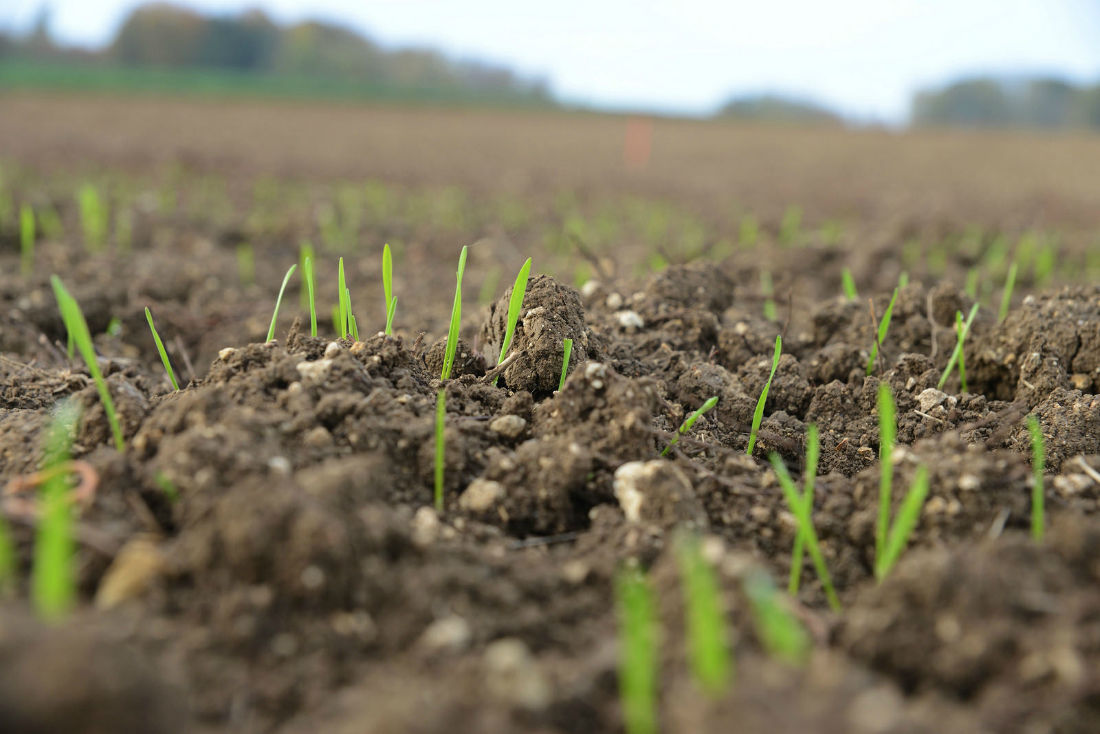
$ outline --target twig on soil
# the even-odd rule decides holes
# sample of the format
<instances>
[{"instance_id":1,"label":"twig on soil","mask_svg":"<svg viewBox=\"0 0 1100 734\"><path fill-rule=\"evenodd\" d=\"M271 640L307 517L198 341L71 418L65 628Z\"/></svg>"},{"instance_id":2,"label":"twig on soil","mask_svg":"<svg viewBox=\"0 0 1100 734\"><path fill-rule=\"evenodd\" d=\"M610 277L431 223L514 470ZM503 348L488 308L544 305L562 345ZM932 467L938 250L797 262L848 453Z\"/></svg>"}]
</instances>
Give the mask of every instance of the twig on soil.
<instances>
[{"instance_id":1,"label":"twig on soil","mask_svg":"<svg viewBox=\"0 0 1100 734\"><path fill-rule=\"evenodd\" d=\"M501 373L506 370L521 352L512 352L502 361L494 367L487 371L478 381L485 383L491 382L497 378Z\"/></svg>"},{"instance_id":2,"label":"twig on soil","mask_svg":"<svg viewBox=\"0 0 1100 734\"><path fill-rule=\"evenodd\" d=\"M580 537L580 532L567 532L559 534L547 536L541 536L514 541L508 548L512 550L542 546L560 543L570 542Z\"/></svg>"},{"instance_id":3,"label":"twig on soil","mask_svg":"<svg viewBox=\"0 0 1100 734\"><path fill-rule=\"evenodd\" d=\"M1079 455L1074 460L1077 465L1094 481L1098 484L1100 484L1100 473L1086 462L1083 455Z\"/></svg>"},{"instance_id":4,"label":"twig on soil","mask_svg":"<svg viewBox=\"0 0 1100 734\"><path fill-rule=\"evenodd\" d=\"M947 425L947 421L937 417L931 415L922 411L914 409L913 412L927 419L939 422L942 424Z\"/></svg>"},{"instance_id":5,"label":"twig on soil","mask_svg":"<svg viewBox=\"0 0 1100 734\"><path fill-rule=\"evenodd\" d=\"M190 377L190 381L195 381L195 372L187 350L180 336L177 334L173 340L178 352L181 356Z\"/></svg>"}]
</instances>

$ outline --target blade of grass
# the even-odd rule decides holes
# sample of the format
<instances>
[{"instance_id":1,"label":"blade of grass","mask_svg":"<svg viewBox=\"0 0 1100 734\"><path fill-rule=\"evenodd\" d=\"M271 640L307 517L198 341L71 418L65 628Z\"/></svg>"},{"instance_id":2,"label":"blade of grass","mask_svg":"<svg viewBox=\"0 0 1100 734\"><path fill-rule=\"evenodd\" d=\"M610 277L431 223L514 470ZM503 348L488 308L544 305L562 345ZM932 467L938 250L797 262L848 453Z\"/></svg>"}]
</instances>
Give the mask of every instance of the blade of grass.
<instances>
[{"instance_id":1,"label":"blade of grass","mask_svg":"<svg viewBox=\"0 0 1100 734\"><path fill-rule=\"evenodd\" d=\"M1045 442L1040 423L1034 415L1030 415L1027 420L1027 424L1031 439L1032 449L1032 492L1031 533L1033 540L1038 543L1043 542L1045 526L1044 496Z\"/></svg>"},{"instance_id":2,"label":"blade of grass","mask_svg":"<svg viewBox=\"0 0 1100 734\"><path fill-rule=\"evenodd\" d=\"M778 318L776 305L773 298L774 292L774 288L772 276L770 272L765 270L761 272L761 291L765 299L763 308L764 317L771 321L776 321Z\"/></svg>"},{"instance_id":3,"label":"blade of grass","mask_svg":"<svg viewBox=\"0 0 1100 734\"><path fill-rule=\"evenodd\" d=\"M685 534L678 537L677 552L685 610L686 638L691 669L697 685L710 696L719 697L728 685L731 675L731 662L726 640L725 619L717 580L711 566L703 556L699 539Z\"/></svg>"},{"instance_id":4,"label":"blade of grass","mask_svg":"<svg viewBox=\"0 0 1100 734\"><path fill-rule=\"evenodd\" d=\"M255 272L253 248L250 243L244 242L238 244L236 250L239 282L244 288L253 285L255 281Z\"/></svg>"},{"instance_id":5,"label":"blade of grass","mask_svg":"<svg viewBox=\"0 0 1100 734\"><path fill-rule=\"evenodd\" d=\"M299 268L305 277L307 269L306 265L307 261L315 261L316 258L314 249L311 243L307 240L303 240L300 244L299 251ZM308 277L304 279L300 289L300 309L305 310L309 307L311 295L309 291Z\"/></svg>"},{"instance_id":6,"label":"blade of grass","mask_svg":"<svg viewBox=\"0 0 1100 734\"><path fill-rule=\"evenodd\" d=\"M845 267L842 271L842 281L843 291L846 297L850 301L854 301L858 299L858 293L853 276L849 268Z\"/></svg>"},{"instance_id":7,"label":"blade of grass","mask_svg":"<svg viewBox=\"0 0 1100 734\"><path fill-rule=\"evenodd\" d=\"M819 579L822 584L829 605L835 611L840 611L840 603L836 593L820 547L812 519L812 508L805 503L778 454L772 452L769 457L790 510L795 516L799 525L798 532L804 536L806 547Z\"/></svg>"},{"instance_id":8,"label":"blade of grass","mask_svg":"<svg viewBox=\"0 0 1100 734\"><path fill-rule=\"evenodd\" d=\"M665 456L678 443L680 436L689 431L696 421L704 414L713 408L719 400L719 396L713 396L702 403L704 404L691 413L682 423L670 442L661 453L660 456Z\"/></svg>"},{"instance_id":9,"label":"blade of grass","mask_svg":"<svg viewBox=\"0 0 1100 734\"><path fill-rule=\"evenodd\" d=\"M266 341L270 342L274 337L277 319L278 314L285 289L291 277L297 268L296 264L289 268L283 280L278 294L268 332Z\"/></svg>"},{"instance_id":10,"label":"blade of grass","mask_svg":"<svg viewBox=\"0 0 1100 734\"><path fill-rule=\"evenodd\" d=\"M807 427L804 487L802 496L803 502L807 503L812 513L814 498L814 491L820 447L819 443L818 430L815 424L809 423ZM800 530L796 535L792 556L788 588L788 594L797 595L800 586L805 540Z\"/></svg>"},{"instance_id":11,"label":"blade of grass","mask_svg":"<svg viewBox=\"0 0 1100 734\"><path fill-rule=\"evenodd\" d=\"M875 570L875 576L880 582L886 578L900 557L908 542L910 535L916 526L929 491L928 468L922 465L917 470L912 483L890 530L882 556Z\"/></svg>"},{"instance_id":12,"label":"blade of grass","mask_svg":"<svg viewBox=\"0 0 1100 734\"><path fill-rule=\"evenodd\" d=\"M633 568L623 570L617 575L615 585L619 626L619 689L626 734L657 734L657 680L659 664L658 653L659 632L656 607L650 587L641 571Z\"/></svg>"},{"instance_id":13,"label":"blade of grass","mask_svg":"<svg viewBox=\"0 0 1100 734\"><path fill-rule=\"evenodd\" d=\"M383 247L382 268L382 275L384 291L384 301L386 309L385 330L386 335L392 335L392 324L396 307L396 299L393 295L392 276L392 254L390 246L387 242Z\"/></svg>"},{"instance_id":14,"label":"blade of grass","mask_svg":"<svg viewBox=\"0 0 1100 734\"><path fill-rule=\"evenodd\" d=\"M892 479L893 475L892 458L892 450L896 435L895 404L889 386L884 382L879 382L878 405L880 432L880 477L879 502L875 538L875 569L881 565L886 544L892 507Z\"/></svg>"},{"instance_id":15,"label":"blade of grass","mask_svg":"<svg viewBox=\"0 0 1100 734\"><path fill-rule=\"evenodd\" d=\"M310 316L310 333L312 337L317 337L317 320L315 296L315 280L312 257L305 257L303 265L303 270L308 300L308 305Z\"/></svg>"},{"instance_id":16,"label":"blade of grass","mask_svg":"<svg viewBox=\"0 0 1100 734\"><path fill-rule=\"evenodd\" d=\"M103 374L99 368L91 336L79 305L69 293L58 276L52 275L51 282L60 310L71 340L79 351L92 377L111 428L116 448L119 452L125 451L125 443L117 413Z\"/></svg>"},{"instance_id":17,"label":"blade of grass","mask_svg":"<svg viewBox=\"0 0 1100 734\"><path fill-rule=\"evenodd\" d=\"M35 219L33 210L28 204L23 204L20 209L20 272L23 277L28 277L33 273L35 252Z\"/></svg>"},{"instance_id":18,"label":"blade of grass","mask_svg":"<svg viewBox=\"0 0 1100 734\"><path fill-rule=\"evenodd\" d=\"M462 300L461 289L468 249L467 245L462 247L457 272L456 288L449 330L445 350L445 356L442 370L441 379L445 380L449 379L453 368L459 335L461 316L461 306Z\"/></svg>"},{"instance_id":19,"label":"blade of grass","mask_svg":"<svg viewBox=\"0 0 1100 734\"><path fill-rule=\"evenodd\" d=\"M811 649L811 639L806 630L777 590L770 576L761 570L747 574L743 587L750 604L756 632L761 643L771 656L793 665L804 665Z\"/></svg>"},{"instance_id":20,"label":"blade of grass","mask_svg":"<svg viewBox=\"0 0 1100 734\"><path fill-rule=\"evenodd\" d=\"M895 288L892 296L881 320L878 325L876 338L873 344L866 369L866 375L870 376L873 371L874 365L882 344L885 340L892 316L892 312L898 295L899 289Z\"/></svg>"},{"instance_id":21,"label":"blade of grass","mask_svg":"<svg viewBox=\"0 0 1100 734\"><path fill-rule=\"evenodd\" d=\"M558 390L561 391L564 387L565 382L567 377L573 343L572 338L563 338L563 359L561 375L560 377Z\"/></svg>"},{"instance_id":22,"label":"blade of grass","mask_svg":"<svg viewBox=\"0 0 1100 734\"><path fill-rule=\"evenodd\" d=\"M955 366L956 362L959 363L961 387L963 392L967 392L965 380L965 364L963 360L964 344L974 318L979 309L979 304L975 303L971 308L966 320L962 322L961 312L957 312L956 317L957 341L956 346L938 383L937 389L942 389Z\"/></svg>"},{"instance_id":23,"label":"blade of grass","mask_svg":"<svg viewBox=\"0 0 1100 734\"><path fill-rule=\"evenodd\" d=\"M998 323L1004 323L1009 311L1017 273L1017 263L1014 261L1009 268L1003 290L998 317Z\"/></svg>"},{"instance_id":24,"label":"blade of grass","mask_svg":"<svg viewBox=\"0 0 1100 734\"><path fill-rule=\"evenodd\" d=\"M177 391L180 389L179 384L162 341L157 331L149 308L145 306L145 314L156 346L165 370L173 387Z\"/></svg>"},{"instance_id":25,"label":"blade of grass","mask_svg":"<svg viewBox=\"0 0 1100 734\"><path fill-rule=\"evenodd\" d=\"M385 333L388 335L392 335L393 331L393 321L395 316L397 303L397 298L393 297L390 302L385 329Z\"/></svg>"},{"instance_id":26,"label":"blade of grass","mask_svg":"<svg viewBox=\"0 0 1100 734\"><path fill-rule=\"evenodd\" d=\"M436 511L441 513L444 508L444 476L445 454L445 428L446 404L445 390L441 388L438 394L435 421L435 453L434 476L434 502Z\"/></svg>"},{"instance_id":27,"label":"blade of grass","mask_svg":"<svg viewBox=\"0 0 1100 734\"><path fill-rule=\"evenodd\" d=\"M349 317L350 309L350 293L347 288L346 284L343 258L340 257L338 263L338 299L339 315L338 319L339 323L338 332L341 339L348 337L350 323Z\"/></svg>"},{"instance_id":28,"label":"blade of grass","mask_svg":"<svg viewBox=\"0 0 1100 734\"><path fill-rule=\"evenodd\" d=\"M763 388L755 408L749 439L746 450L746 454L751 455L755 445L757 434L763 415L765 405L772 381L780 359L782 347L782 342L781 335L777 335L774 350L770 374L768 379Z\"/></svg>"},{"instance_id":29,"label":"blade of grass","mask_svg":"<svg viewBox=\"0 0 1100 734\"><path fill-rule=\"evenodd\" d=\"M36 533L31 588L31 593L37 613L43 620L56 621L66 616L74 604L76 596L76 583L73 564L74 544L72 536L72 519L69 498L69 474L63 470L70 457L70 449L78 412L73 404L64 402L52 420L47 434L43 472L47 475L41 490L42 513Z\"/></svg>"},{"instance_id":30,"label":"blade of grass","mask_svg":"<svg viewBox=\"0 0 1100 734\"><path fill-rule=\"evenodd\" d=\"M511 293L507 315L505 336L501 346L500 354L498 360L498 365L503 362L511 345L520 314L527 287L532 262L531 258L527 258L516 277ZM498 377L493 378L493 385L497 384Z\"/></svg>"}]
</instances>

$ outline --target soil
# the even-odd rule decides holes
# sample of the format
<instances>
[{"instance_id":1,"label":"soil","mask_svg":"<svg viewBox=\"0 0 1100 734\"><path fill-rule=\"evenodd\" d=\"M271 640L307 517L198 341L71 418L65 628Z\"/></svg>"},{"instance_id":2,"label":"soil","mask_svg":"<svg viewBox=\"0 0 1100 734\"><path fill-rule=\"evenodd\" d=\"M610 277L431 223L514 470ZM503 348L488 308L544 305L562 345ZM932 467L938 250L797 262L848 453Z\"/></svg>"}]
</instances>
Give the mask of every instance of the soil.
<instances>
[{"instance_id":1,"label":"soil","mask_svg":"<svg viewBox=\"0 0 1100 734\"><path fill-rule=\"evenodd\" d=\"M976 259L958 228L942 267L913 263L873 370L866 372L869 348L899 272L897 251L914 227L948 227L907 208L854 225L861 242L782 245L766 230L760 243L700 257L667 249L655 271L633 272L632 263L654 247L622 234L622 251L584 241L558 251L562 222L533 196L516 240L485 235L486 222L506 220L492 198L476 190L440 219L420 207L443 200L397 183L360 205L388 231L406 232L394 254L398 307L395 334L381 334L380 246L347 262L362 341L334 339L322 302L320 337L308 336L308 313L289 289L274 340L263 344L275 288L303 237L317 237L317 201L337 207L341 183L288 183L285 218L273 217L262 201L220 219L153 205L160 168L107 177L135 217L128 250L88 253L54 161L31 150L4 179L17 201L54 202L67 228L60 238L40 238L33 275L18 276L18 237L9 223L0 235L0 481L5 484L40 467L44 432L59 401L70 397L82 407L73 451L98 477L94 501L79 511L76 528L79 604L63 623L39 622L28 599L35 522L3 499L18 551L18 589L0 605L0 730L21 732L620 731L614 576L631 559L647 569L659 601L662 628L661 729L679 732L1092 732L1100 725L1100 292L1095 280L1022 275L1006 319L995 318L1000 286L983 303L966 346L967 392L956 375L937 387L955 343L954 317L975 303L962 286ZM822 433L813 517L843 608L833 613L811 568L791 606L814 640L804 667L771 660L758 637L743 587L751 573L786 581L796 527L767 458L775 451L800 481L808 423ZM671 540L685 527L700 533L719 580L737 672L727 694L712 700L695 689L685 660L680 581ZM928 468L931 489L907 552L882 584L872 574L880 469L876 395L883 381L896 395L895 509L920 466ZM48 283L59 274L84 309L128 446L119 453L87 368L65 355L65 333ZM496 295L522 261L515 243L542 239L507 364L496 370L511 289ZM439 380L458 249L467 240L472 246L458 355L452 380ZM1039 418L1046 443L1046 541L1031 541L1031 445L1026 416ZM436 396L446 392L443 512L433 509ZM768 377L776 334L784 341L754 452L745 454L756 400ZM184 388L172 392L144 322L150 305ZM211 174L186 169L172 184L180 200L205 201ZM683 418L715 394L720 401L662 458ZM255 282L238 278L238 244L256 242ZM838 288L843 267L855 271L864 299L846 301ZM317 267L319 288L335 282L335 244ZM229 191L264 185L220 168ZM559 390L564 338L574 340L567 378ZM1088 246L1070 243L1064 257L1087 262ZM761 289L762 262L776 278L773 294Z\"/></svg>"}]
</instances>

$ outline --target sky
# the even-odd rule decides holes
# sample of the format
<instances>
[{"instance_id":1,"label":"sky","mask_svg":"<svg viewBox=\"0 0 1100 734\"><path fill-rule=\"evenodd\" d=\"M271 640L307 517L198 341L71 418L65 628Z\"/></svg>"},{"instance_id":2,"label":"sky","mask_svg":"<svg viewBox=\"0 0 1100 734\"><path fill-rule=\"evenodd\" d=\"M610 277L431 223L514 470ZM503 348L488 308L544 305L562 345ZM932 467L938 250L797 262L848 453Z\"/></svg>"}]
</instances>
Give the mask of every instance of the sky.
<instances>
[{"instance_id":1,"label":"sky","mask_svg":"<svg viewBox=\"0 0 1100 734\"><path fill-rule=\"evenodd\" d=\"M914 91L975 73L1050 73L1076 81L1100 81L1100 1L1087 0L781 0L746 2L738 0L561 0L540 3L518 0L190 0L181 3L207 12L232 13L257 6L282 23L310 18L342 22L386 46L429 45L457 58L476 58L504 64L525 75L548 79L553 91L565 101L618 109L639 108L675 114L708 114L732 96L771 91L821 102L859 120L903 123ZM108 41L136 0L53 0L49 4L54 35L67 42L95 47ZM38 14L43 0L0 0L0 29L24 31Z\"/></svg>"}]
</instances>

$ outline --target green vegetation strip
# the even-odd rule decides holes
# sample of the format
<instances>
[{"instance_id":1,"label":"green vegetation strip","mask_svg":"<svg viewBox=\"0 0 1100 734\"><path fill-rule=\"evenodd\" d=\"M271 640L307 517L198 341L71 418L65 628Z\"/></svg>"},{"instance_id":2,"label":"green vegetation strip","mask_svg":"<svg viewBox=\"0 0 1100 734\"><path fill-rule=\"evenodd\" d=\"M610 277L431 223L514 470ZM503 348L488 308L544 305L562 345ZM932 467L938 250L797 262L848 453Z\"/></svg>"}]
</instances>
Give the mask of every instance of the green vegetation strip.
<instances>
[{"instance_id":1,"label":"green vegetation strip","mask_svg":"<svg viewBox=\"0 0 1100 734\"><path fill-rule=\"evenodd\" d=\"M795 515L798 525L798 533L804 537L805 545L825 593L829 606L835 611L839 611L841 607L822 553L812 519L812 508L798 491L781 458L774 451L769 458L779 482L790 510Z\"/></svg>"},{"instance_id":2,"label":"green vegetation strip","mask_svg":"<svg viewBox=\"0 0 1100 734\"><path fill-rule=\"evenodd\" d=\"M1027 420L1027 424L1032 444L1032 493L1031 534L1036 543L1043 542L1045 527L1044 475L1045 469L1045 442L1040 423L1034 415L1030 415Z\"/></svg>"},{"instance_id":3,"label":"green vegetation strip","mask_svg":"<svg viewBox=\"0 0 1100 734\"><path fill-rule=\"evenodd\" d=\"M266 339L269 342L274 339L277 319L286 286L298 265L291 265L284 277L278 294Z\"/></svg>"},{"instance_id":4,"label":"green vegetation strip","mask_svg":"<svg viewBox=\"0 0 1100 734\"><path fill-rule=\"evenodd\" d=\"M467 257L468 247L463 245L460 255L457 273L456 288L449 330L446 344L444 361L441 375L441 379L446 380L450 378L453 367L458 344L461 316L462 292L462 281Z\"/></svg>"},{"instance_id":5,"label":"green vegetation strip","mask_svg":"<svg viewBox=\"0 0 1100 734\"><path fill-rule=\"evenodd\" d=\"M776 338L771 368L769 376L758 399L754 412L749 439L745 453L751 455L755 446L757 435L762 419L766 402L770 387L780 359L782 348L782 342L781 335L777 335Z\"/></svg>"},{"instance_id":6,"label":"green vegetation strip","mask_svg":"<svg viewBox=\"0 0 1100 734\"><path fill-rule=\"evenodd\" d=\"M873 344L866 368L866 375L870 376L872 374L876 360L882 344L885 341L892 316L892 312L898 295L899 289L895 288L892 296L882 318L878 324L876 338Z\"/></svg>"},{"instance_id":7,"label":"green vegetation strip","mask_svg":"<svg viewBox=\"0 0 1100 734\"><path fill-rule=\"evenodd\" d=\"M532 262L531 258L527 258L516 277L510 297L506 323L506 330L498 360L498 365L503 362L511 345L522 308L523 301L525 296ZM499 375L493 381L494 386L499 378Z\"/></svg>"},{"instance_id":8,"label":"green vegetation strip","mask_svg":"<svg viewBox=\"0 0 1100 734\"><path fill-rule=\"evenodd\" d=\"M38 616L49 621L59 620L66 616L75 604L76 594L75 570L73 566L74 547L70 499L70 475L65 469L69 462L72 439L78 414L76 407L66 400L60 407L50 425L46 439L43 472L46 478L42 486L40 500L41 514L35 538L34 561L31 584L31 594Z\"/></svg>"},{"instance_id":9,"label":"green vegetation strip","mask_svg":"<svg viewBox=\"0 0 1100 734\"><path fill-rule=\"evenodd\" d=\"M627 734L655 734L657 730L657 680L659 665L658 651L659 633L656 608L651 589L643 573L634 567L619 571L615 585L619 626L619 684L624 723Z\"/></svg>"},{"instance_id":10,"label":"green vegetation strip","mask_svg":"<svg viewBox=\"0 0 1100 734\"><path fill-rule=\"evenodd\" d=\"M561 391L564 387L568 372L573 342L572 338L563 338L563 361L558 390Z\"/></svg>"},{"instance_id":11,"label":"green vegetation strip","mask_svg":"<svg viewBox=\"0 0 1100 734\"><path fill-rule=\"evenodd\" d=\"M145 313L153 338L164 368L171 383L176 391L180 390L179 384L162 341L156 329L150 309L145 306Z\"/></svg>"},{"instance_id":12,"label":"green vegetation strip","mask_svg":"<svg viewBox=\"0 0 1100 734\"><path fill-rule=\"evenodd\" d=\"M802 502L808 505L812 512L814 497L814 492L820 449L818 430L815 424L810 423L807 427L805 468L804 473L804 487L802 497ZM800 529L795 538L788 587L788 592L792 595L797 595L800 585L805 543L805 537Z\"/></svg>"},{"instance_id":13,"label":"green vegetation strip","mask_svg":"<svg viewBox=\"0 0 1100 734\"><path fill-rule=\"evenodd\" d=\"M713 697L719 697L727 687L732 673L732 665L726 639L725 618L718 584L714 571L703 555L699 538L685 534L678 538L677 551L685 609L686 636L689 661L694 679L703 691Z\"/></svg>"},{"instance_id":14,"label":"green vegetation strip","mask_svg":"<svg viewBox=\"0 0 1100 734\"><path fill-rule=\"evenodd\" d=\"M811 649L811 638L778 590L769 575L761 570L747 574L742 586L750 603L757 636L767 652L773 657L793 665L804 665Z\"/></svg>"}]
</instances>

